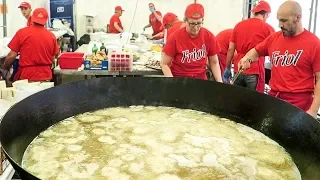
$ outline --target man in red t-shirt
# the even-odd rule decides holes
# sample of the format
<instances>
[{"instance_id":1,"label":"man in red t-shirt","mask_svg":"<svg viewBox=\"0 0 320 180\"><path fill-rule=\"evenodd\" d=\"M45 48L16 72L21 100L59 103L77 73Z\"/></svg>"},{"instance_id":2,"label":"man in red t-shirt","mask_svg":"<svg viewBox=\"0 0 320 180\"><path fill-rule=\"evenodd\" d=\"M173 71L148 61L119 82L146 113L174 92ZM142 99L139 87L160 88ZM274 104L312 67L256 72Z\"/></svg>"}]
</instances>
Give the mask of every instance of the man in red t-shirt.
<instances>
[{"instance_id":1,"label":"man in red t-shirt","mask_svg":"<svg viewBox=\"0 0 320 180\"><path fill-rule=\"evenodd\" d=\"M220 32L220 33L216 35L216 38L219 44L221 50L218 54L220 69L223 77L223 73L226 67L226 62L227 54L229 47L230 40L233 30L234 29L227 29Z\"/></svg>"},{"instance_id":2,"label":"man in red t-shirt","mask_svg":"<svg viewBox=\"0 0 320 180\"><path fill-rule=\"evenodd\" d=\"M111 17L109 27L109 31L107 32L112 33L118 34L119 33L123 33L123 27L120 19L120 15L121 17L123 12L124 11L121 6L116 6L115 9L115 14Z\"/></svg>"},{"instance_id":3,"label":"man in red t-shirt","mask_svg":"<svg viewBox=\"0 0 320 180\"><path fill-rule=\"evenodd\" d=\"M19 6L18 8L20 8L22 14L27 20L27 26L31 26L31 16L32 12L31 5L27 2L22 2Z\"/></svg>"},{"instance_id":4,"label":"man in red t-shirt","mask_svg":"<svg viewBox=\"0 0 320 180\"><path fill-rule=\"evenodd\" d=\"M26 79L30 81L48 81L52 79L52 71L51 69L54 57L58 52L58 46L55 35L48 31L44 26L48 20L48 14L45 8L37 8L33 13L31 18L32 20L32 25L18 30L14 37L8 45L11 50L5 60L2 70L2 76L7 78L7 73L16 57L20 52L20 57L18 70L14 78L14 81L22 79Z\"/></svg>"},{"instance_id":5,"label":"man in red t-shirt","mask_svg":"<svg viewBox=\"0 0 320 180\"><path fill-rule=\"evenodd\" d=\"M270 5L264 1L260 1L256 7L251 10L254 14L254 17L240 22L236 25L233 31L230 41L229 48L227 56L226 67L223 78L224 82L228 83L231 77L231 64L234 59L234 74L238 72L238 63L241 58L251 49L261 42L271 34L275 31L270 25L266 23L267 18L268 18L271 11ZM241 73L235 81L234 84L240 86L259 91L263 93L264 92L265 80L264 57L260 57L258 62L253 64L251 68ZM237 54L234 58L234 53L236 49Z\"/></svg>"},{"instance_id":6,"label":"man in red t-shirt","mask_svg":"<svg viewBox=\"0 0 320 180\"><path fill-rule=\"evenodd\" d=\"M166 35L165 36L165 37L167 41L168 37L178 30L183 27L185 27L185 23L184 22L179 20L177 16L173 13L167 13L163 18L163 24L165 28L167 31Z\"/></svg>"},{"instance_id":7,"label":"man in red t-shirt","mask_svg":"<svg viewBox=\"0 0 320 180\"><path fill-rule=\"evenodd\" d=\"M145 31L146 28L152 27L153 31L152 37L150 39L156 40L164 38L163 37L163 28L164 30L162 23L162 15L160 11L156 11L155 6L153 3L149 3L149 9L151 12L150 16L149 17L149 24L145 26L143 30Z\"/></svg>"},{"instance_id":8,"label":"man in red t-shirt","mask_svg":"<svg viewBox=\"0 0 320 180\"><path fill-rule=\"evenodd\" d=\"M271 68L270 90L269 94L284 100L296 106L305 111L316 119L320 104L320 42L318 37L303 28L301 20L302 16L301 6L296 1L287 1L280 6L277 15L279 25L282 31L273 34L248 52L239 62L238 68L249 69L259 56L270 56ZM317 79L315 86L315 75Z\"/></svg>"},{"instance_id":9,"label":"man in red t-shirt","mask_svg":"<svg viewBox=\"0 0 320 180\"><path fill-rule=\"evenodd\" d=\"M214 35L207 29L202 27L204 15L204 7L200 4L194 3L187 6L184 19L186 26L178 30L173 34L169 38L163 50L162 62L161 66L163 72L166 77L187 77L200 79L207 80L206 71L206 67L208 61L210 66L210 67L217 82L222 82L220 69L219 62L217 55L220 50L219 46Z\"/></svg>"}]
</instances>

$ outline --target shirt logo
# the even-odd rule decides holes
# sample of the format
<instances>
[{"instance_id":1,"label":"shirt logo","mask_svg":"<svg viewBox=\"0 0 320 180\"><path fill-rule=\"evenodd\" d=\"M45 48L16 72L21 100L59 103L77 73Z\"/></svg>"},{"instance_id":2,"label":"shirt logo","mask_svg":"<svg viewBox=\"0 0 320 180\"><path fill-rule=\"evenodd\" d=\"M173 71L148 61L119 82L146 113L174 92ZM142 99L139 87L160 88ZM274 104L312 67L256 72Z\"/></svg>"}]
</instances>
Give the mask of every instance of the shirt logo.
<instances>
[{"instance_id":1,"label":"shirt logo","mask_svg":"<svg viewBox=\"0 0 320 180\"><path fill-rule=\"evenodd\" d=\"M186 60L188 64L189 63L192 61L190 60L195 61L201 60L201 59L206 57L206 48L205 44L203 44L201 49L193 48L194 49L190 52L189 50L182 51L182 56L181 63L185 63Z\"/></svg>"},{"instance_id":2,"label":"shirt logo","mask_svg":"<svg viewBox=\"0 0 320 180\"><path fill-rule=\"evenodd\" d=\"M298 50L296 54L289 54L289 51L287 50L283 53L285 54L280 54L280 51L274 51L272 54L271 61L273 66L277 67L279 65L283 67L286 66L292 66L290 65L296 66L303 52L303 50Z\"/></svg>"}]
</instances>

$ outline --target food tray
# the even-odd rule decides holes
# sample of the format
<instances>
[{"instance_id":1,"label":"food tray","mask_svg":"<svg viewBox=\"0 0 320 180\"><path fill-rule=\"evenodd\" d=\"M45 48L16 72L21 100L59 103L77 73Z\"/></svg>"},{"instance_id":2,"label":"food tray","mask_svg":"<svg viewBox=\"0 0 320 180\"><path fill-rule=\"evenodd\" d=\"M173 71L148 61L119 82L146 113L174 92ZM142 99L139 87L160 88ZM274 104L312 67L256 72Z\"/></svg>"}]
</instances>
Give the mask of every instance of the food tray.
<instances>
[{"instance_id":1,"label":"food tray","mask_svg":"<svg viewBox=\"0 0 320 180\"><path fill-rule=\"evenodd\" d=\"M159 66L145 65L146 67L157 70L161 70L163 69Z\"/></svg>"},{"instance_id":2,"label":"food tray","mask_svg":"<svg viewBox=\"0 0 320 180\"><path fill-rule=\"evenodd\" d=\"M149 61L145 66L152 69L158 70L162 70L160 61L156 60L149 60Z\"/></svg>"}]
</instances>

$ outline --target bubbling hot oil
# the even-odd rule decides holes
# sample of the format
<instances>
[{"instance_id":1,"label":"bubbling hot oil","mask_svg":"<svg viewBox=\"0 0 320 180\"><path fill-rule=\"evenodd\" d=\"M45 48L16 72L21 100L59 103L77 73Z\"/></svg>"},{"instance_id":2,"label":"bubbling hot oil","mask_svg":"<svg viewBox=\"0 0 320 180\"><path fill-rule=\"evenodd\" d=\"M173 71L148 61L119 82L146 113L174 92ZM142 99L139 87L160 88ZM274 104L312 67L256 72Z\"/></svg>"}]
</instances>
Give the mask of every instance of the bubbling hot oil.
<instances>
[{"instance_id":1,"label":"bubbling hot oil","mask_svg":"<svg viewBox=\"0 0 320 180\"><path fill-rule=\"evenodd\" d=\"M83 114L67 119L49 128L34 139L24 154L22 166L31 173L42 179L55 179L64 180L78 179L141 180L213 180L246 180L250 179L273 180L300 180L301 176L296 166L287 152L278 144L261 133L248 127L223 118L197 111L167 107L134 106L128 107L110 108Z\"/></svg>"}]
</instances>

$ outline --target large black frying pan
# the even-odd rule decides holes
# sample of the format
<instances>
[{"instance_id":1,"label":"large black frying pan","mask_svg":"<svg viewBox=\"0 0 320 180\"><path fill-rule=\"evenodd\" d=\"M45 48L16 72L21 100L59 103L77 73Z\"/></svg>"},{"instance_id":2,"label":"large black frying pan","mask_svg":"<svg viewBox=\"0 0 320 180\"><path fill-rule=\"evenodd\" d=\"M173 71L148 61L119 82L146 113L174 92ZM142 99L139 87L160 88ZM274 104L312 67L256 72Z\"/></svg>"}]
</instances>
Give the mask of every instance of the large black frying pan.
<instances>
[{"instance_id":1,"label":"large black frying pan","mask_svg":"<svg viewBox=\"0 0 320 180\"><path fill-rule=\"evenodd\" d=\"M302 175L303 179L312 180L320 180L320 124L313 118L297 108L273 97L242 88L224 84L207 81L187 79L167 78L101 78L97 79L76 82L59 86L36 94L18 103L7 112L3 118L0 127L0 138L3 149L14 168L23 179L38 179L20 167L23 154L28 145L38 134L46 129L50 126L68 117L82 113L108 107L137 105L168 106L198 110L226 117L249 126L263 133L281 144L290 153L298 167Z\"/></svg>"}]
</instances>

